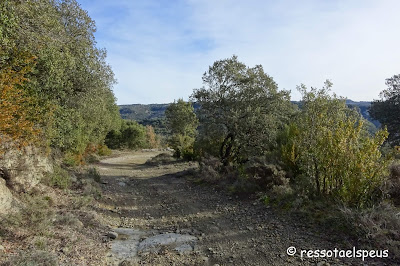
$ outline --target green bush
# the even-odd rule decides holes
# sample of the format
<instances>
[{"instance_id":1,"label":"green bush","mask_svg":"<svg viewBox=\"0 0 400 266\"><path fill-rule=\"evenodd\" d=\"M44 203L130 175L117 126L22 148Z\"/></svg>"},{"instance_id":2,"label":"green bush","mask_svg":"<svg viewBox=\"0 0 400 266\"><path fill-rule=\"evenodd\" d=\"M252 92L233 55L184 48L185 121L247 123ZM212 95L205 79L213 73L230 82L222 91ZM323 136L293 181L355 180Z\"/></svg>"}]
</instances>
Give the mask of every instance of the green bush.
<instances>
[{"instance_id":1,"label":"green bush","mask_svg":"<svg viewBox=\"0 0 400 266\"><path fill-rule=\"evenodd\" d=\"M69 151L64 154L63 163L65 166L69 167L73 167L81 165L83 161L83 159L82 155L74 153L74 152Z\"/></svg>"},{"instance_id":2,"label":"green bush","mask_svg":"<svg viewBox=\"0 0 400 266\"><path fill-rule=\"evenodd\" d=\"M61 189L66 189L70 187L71 183L71 178L69 172L59 166L55 166L54 169L53 173L48 173L43 182L47 185L60 188Z\"/></svg>"},{"instance_id":3,"label":"green bush","mask_svg":"<svg viewBox=\"0 0 400 266\"><path fill-rule=\"evenodd\" d=\"M111 148L110 150L106 145L99 145L98 148L98 155L101 156L108 156L112 154Z\"/></svg>"},{"instance_id":4,"label":"green bush","mask_svg":"<svg viewBox=\"0 0 400 266\"><path fill-rule=\"evenodd\" d=\"M281 147L283 160L295 175L295 179L299 177L308 178L312 181L303 184L313 184L308 190L316 197L325 196L331 196L350 206L362 207L373 204L381 199L383 195L380 193L380 189L388 173L389 158L382 156L380 149L388 134L386 130L380 130L372 137L363 126L364 122L361 116L348 108L344 100L328 94L331 83L327 82L325 88L321 90L313 89L309 92L303 85L300 89L303 94L303 107L293 123L286 130L286 139Z\"/></svg>"},{"instance_id":5,"label":"green bush","mask_svg":"<svg viewBox=\"0 0 400 266\"><path fill-rule=\"evenodd\" d=\"M139 124L135 121L124 121L124 119L121 123L121 127L117 130L112 130L106 135L105 143L109 148L114 149L119 149L126 148L134 150L136 149L145 148L148 146L147 135L146 127Z\"/></svg>"}]
</instances>

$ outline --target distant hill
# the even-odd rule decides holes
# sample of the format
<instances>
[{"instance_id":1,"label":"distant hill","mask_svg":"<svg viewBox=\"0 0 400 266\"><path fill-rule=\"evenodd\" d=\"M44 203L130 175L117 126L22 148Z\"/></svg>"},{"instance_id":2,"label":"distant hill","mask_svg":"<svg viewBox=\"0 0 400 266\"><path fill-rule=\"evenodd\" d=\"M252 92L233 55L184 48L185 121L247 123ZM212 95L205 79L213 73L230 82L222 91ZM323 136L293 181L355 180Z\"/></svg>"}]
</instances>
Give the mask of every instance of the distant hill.
<instances>
[{"instance_id":1,"label":"distant hill","mask_svg":"<svg viewBox=\"0 0 400 266\"><path fill-rule=\"evenodd\" d=\"M346 104L350 107L353 107L358 108L359 112L363 115L363 117L372 123L378 128L382 125L377 120L373 120L370 116L368 110L371 105L371 102L363 101L358 102L350 100L346 100Z\"/></svg>"},{"instance_id":2,"label":"distant hill","mask_svg":"<svg viewBox=\"0 0 400 266\"><path fill-rule=\"evenodd\" d=\"M144 125L151 125L155 128L156 132L162 134L166 132L165 125L165 111L169 104L133 104L129 105L119 105L120 110L119 110L122 118L128 120L134 120ZM371 118L368 112L371 102L362 101L358 102L350 100L346 100L347 105L350 107L357 108L364 118L373 123L377 127L381 126L379 122ZM193 108L198 109L199 105L195 104ZM299 104L299 102L293 101L294 104Z\"/></svg>"},{"instance_id":3,"label":"distant hill","mask_svg":"<svg viewBox=\"0 0 400 266\"><path fill-rule=\"evenodd\" d=\"M119 106L121 117L124 119L140 121L145 120L157 119L164 118L164 115L165 111L169 104L134 104L130 105L121 105Z\"/></svg>"}]
</instances>

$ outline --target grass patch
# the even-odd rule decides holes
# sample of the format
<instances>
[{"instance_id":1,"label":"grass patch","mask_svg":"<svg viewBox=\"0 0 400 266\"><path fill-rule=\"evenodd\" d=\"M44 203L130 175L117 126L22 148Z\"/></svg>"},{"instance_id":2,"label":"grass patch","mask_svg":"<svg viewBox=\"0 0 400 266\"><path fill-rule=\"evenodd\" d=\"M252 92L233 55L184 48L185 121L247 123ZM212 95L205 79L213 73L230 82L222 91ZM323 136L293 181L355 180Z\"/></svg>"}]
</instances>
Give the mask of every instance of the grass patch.
<instances>
[{"instance_id":1,"label":"grass patch","mask_svg":"<svg viewBox=\"0 0 400 266\"><path fill-rule=\"evenodd\" d=\"M59 265L57 260L57 256L54 254L50 252L41 250L34 250L30 251L22 251L17 255L13 257L12 257L6 262L2 265L13 266L35 266L39 265L44 266L50 266Z\"/></svg>"},{"instance_id":2,"label":"grass patch","mask_svg":"<svg viewBox=\"0 0 400 266\"><path fill-rule=\"evenodd\" d=\"M20 211L12 215L5 217L0 223L2 228L14 228L29 232L32 231L39 235L45 235L52 223L54 215L54 210L50 206L50 202L41 196L25 195L21 197L21 202L23 202L24 206Z\"/></svg>"}]
</instances>

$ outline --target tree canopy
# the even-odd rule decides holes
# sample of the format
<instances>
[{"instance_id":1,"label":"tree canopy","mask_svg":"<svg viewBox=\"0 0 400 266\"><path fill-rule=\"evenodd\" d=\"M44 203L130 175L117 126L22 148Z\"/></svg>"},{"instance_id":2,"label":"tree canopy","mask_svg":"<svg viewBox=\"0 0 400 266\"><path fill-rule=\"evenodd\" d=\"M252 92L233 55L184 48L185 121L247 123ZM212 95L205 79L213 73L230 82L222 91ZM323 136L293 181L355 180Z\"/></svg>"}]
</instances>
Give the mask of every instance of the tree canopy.
<instances>
[{"instance_id":1,"label":"tree canopy","mask_svg":"<svg viewBox=\"0 0 400 266\"><path fill-rule=\"evenodd\" d=\"M182 99L178 100L168 106L165 112L167 124L167 128L169 131L170 135L168 139L168 143L175 151L175 155L178 157L192 157L193 153L193 146L195 139L196 135L196 131L198 124L198 120L195 113L191 102L186 102Z\"/></svg>"},{"instance_id":2,"label":"tree canopy","mask_svg":"<svg viewBox=\"0 0 400 266\"><path fill-rule=\"evenodd\" d=\"M298 88L303 95L301 111L295 118L293 123L288 126L286 130L287 143L282 148L283 156L288 166L292 167L297 176L303 176L310 184L311 192L317 195L330 195L338 197L341 201L350 205L361 206L368 203L373 202L372 198L381 184L387 173L389 160L382 156L379 148L387 137L387 131L381 130L371 136L364 126L364 120L360 114L346 106L345 99L329 94L331 83L327 81L324 88L320 90L313 88L309 90L303 85Z\"/></svg>"},{"instance_id":3,"label":"tree canopy","mask_svg":"<svg viewBox=\"0 0 400 266\"><path fill-rule=\"evenodd\" d=\"M35 58L30 71L20 72L25 69L24 59L13 65L13 73L21 72L25 79L23 84L19 81L18 88L25 97L19 99L35 109L39 118L47 114L47 118L35 122L35 127L40 128L51 147L64 151L83 152L89 143L102 143L107 133L118 124L119 117L118 108L115 103L112 87L115 82L114 75L110 67L106 62L106 50L97 48L94 34L96 30L94 22L75 0L42 0L14 1L6 0L0 2L0 40L2 51L0 59L2 66L8 62L17 62L18 54L26 54L26 58ZM20 112L18 118L22 121L27 118L24 112ZM2 69L3 76L11 73ZM1 113L5 113L5 107L1 107ZM6 102L10 100L1 98Z\"/></svg>"},{"instance_id":4,"label":"tree canopy","mask_svg":"<svg viewBox=\"0 0 400 266\"><path fill-rule=\"evenodd\" d=\"M386 79L386 84L388 88L382 91L380 95L382 99L373 101L370 108L369 112L372 118L376 119L382 124L387 127L389 134L388 140L391 144L396 145L400 145L400 80L400 75L394 75L393 77Z\"/></svg>"},{"instance_id":5,"label":"tree canopy","mask_svg":"<svg viewBox=\"0 0 400 266\"><path fill-rule=\"evenodd\" d=\"M251 68L238 61L238 57L234 56L227 59L216 61L203 76L204 87L193 91L192 99L200 105L198 115L200 122L199 140L209 144L210 149L218 145L219 152L214 150L225 164L234 161L246 160L249 156L263 155L275 146L278 129L283 127L293 112L293 106L290 101L289 91L279 91L277 85L269 75L265 73L261 64ZM206 150L212 153L214 151Z\"/></svg>"}]
</instances>

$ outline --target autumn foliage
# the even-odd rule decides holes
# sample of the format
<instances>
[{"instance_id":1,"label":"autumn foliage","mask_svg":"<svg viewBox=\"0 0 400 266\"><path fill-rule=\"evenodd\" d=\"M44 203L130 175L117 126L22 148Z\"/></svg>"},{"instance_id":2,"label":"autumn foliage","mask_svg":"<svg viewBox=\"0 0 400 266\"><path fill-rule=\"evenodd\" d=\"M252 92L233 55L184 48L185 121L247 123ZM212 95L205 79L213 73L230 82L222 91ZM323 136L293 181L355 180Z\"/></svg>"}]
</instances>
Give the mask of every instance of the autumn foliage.
<instances>
[{"instance_id":1,"label":"autumn foliage","mask_svg":"<svg viewBox=\"0 0 400 266\"><path fill-rule=\"evenodd\" d=\"M10 62L5 61L1 62L0 75L0 146L3 146L5 141L12 141L16 146L21 147L26 145L37 137L40 131L35 125L33 120L34 118L33 99L21 88L28 80L25 76L31 72L36 60L33 56L29 56L19 53L18 59L15 59Z\"/></svg>"}]
</instances>

